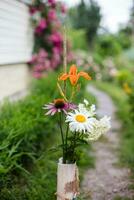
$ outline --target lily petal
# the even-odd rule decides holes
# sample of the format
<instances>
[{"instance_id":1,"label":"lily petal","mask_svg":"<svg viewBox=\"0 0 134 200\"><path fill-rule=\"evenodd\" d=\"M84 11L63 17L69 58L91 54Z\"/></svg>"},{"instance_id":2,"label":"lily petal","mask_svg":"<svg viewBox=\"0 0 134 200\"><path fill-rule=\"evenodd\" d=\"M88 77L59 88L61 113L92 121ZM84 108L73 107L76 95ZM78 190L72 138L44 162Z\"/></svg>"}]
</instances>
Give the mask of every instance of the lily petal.
<instances>
[{"instance_id":1,"label":"lily petal","mask_svg":"<svg viewBox=\"0 0 134 200\"><path fill-rule=\"evenodd\" d=\"M85 72L82 71L78 73L78 78L82 76L83 77L88 80L91 80L91 76L89 76L89 74Z\"/></svg>"},{"instance_id":2,"label":"lily petal","mask_svg":"<svg viewBox=\"0 0 134 200\"><path fill-rule=\"evenodd\" d=\"M70 68L69 73L69 75L77 75L77 69L76 65L73 64Z\"/></svg>"},{"instance_id":3,"label":"lily petal","mask_svg":"<svg viewBox=\"0 0 134 200\"><path fill-rule=\"evenodd\" d=\"M76 75L70 75L69 79L70 79L71 84L74 86L77 84L78 80L78 76Z\"/></svg>"},{"instance_id":4,"label":"lily petal","mask_svg":"<svg viewBox=\"0 0 134 200\"><path fill-rule=\"evenodd\" d=\"M66 73L62 74L59 78L59 80L63 80L64 81L70 76Z\"/></svg>"}]
</instances>

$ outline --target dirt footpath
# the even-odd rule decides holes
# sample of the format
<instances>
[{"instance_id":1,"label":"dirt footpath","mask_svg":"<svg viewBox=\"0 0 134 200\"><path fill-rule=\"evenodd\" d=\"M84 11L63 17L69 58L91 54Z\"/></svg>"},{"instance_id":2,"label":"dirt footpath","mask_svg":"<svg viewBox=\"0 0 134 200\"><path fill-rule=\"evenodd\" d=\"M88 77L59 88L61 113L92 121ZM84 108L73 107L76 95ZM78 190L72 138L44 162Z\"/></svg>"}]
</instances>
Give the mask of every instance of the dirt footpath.
<instances>
[{"instance_id":1,"label":"dirt footpath","mask_svg":"<svg viewBox=\"0 0 134 200\"><path fill-rule=\"evenodd\" d=\"M87 196L91 196L92 200L114 200L114 198L118 196L123 197L127 197L133 200L134 200L134 191L129 190L129 186L131 183L129 178L130 174L130 170L127 168L120 168L118 162L119 162L118 158L118 154L117 154L120 141L119 135L120 123L116 118L115 114L116 110L116 109L112 101L108 95L92 86L88 86L88 88L87 88L89 92L96 96L98 104L98 116L102 116L106 115L111 116L111 123L112 127L110 131L105 138L98 141L93 144L93 153L96 159L95 167L94 169L90 169L86 172L82 185L82 189L86 195ZM87 199L90 199L90 197L87 197Z\"/></svg>"}]
</instances>

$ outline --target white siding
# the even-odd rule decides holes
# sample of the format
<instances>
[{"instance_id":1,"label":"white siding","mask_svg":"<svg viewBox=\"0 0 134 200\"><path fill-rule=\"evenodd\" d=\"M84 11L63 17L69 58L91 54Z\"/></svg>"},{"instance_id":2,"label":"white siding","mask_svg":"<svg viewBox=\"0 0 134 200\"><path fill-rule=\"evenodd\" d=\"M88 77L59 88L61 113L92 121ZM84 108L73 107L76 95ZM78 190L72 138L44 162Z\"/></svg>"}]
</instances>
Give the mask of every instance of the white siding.
<instances>
[{"instance_id":1,"label":"white siding","mask_svg":"<svg viewBox=\"0 0 134 200\"><path fill-rule=\"evenodd\" d=\"M12 65L8 65L0 66L0 102L5 98L3 97L7 97L15 95L20 92L21 94L21 92L26 90L29 82L30 80L30 76L28 68L26 64L14 64Z\"/></svg>"},{"instance_id":2,"label":"white siding","mask_svg":"<svg viewBox=\"0 0 134 200\"><path fill-rule=\"evenodd\" d=\"M0 65L7 64L22 63L26 63L31 57L32 50L33 44L33 37L31 25L30 20L30 16L28 11L28 7L23 3L16 0L0 0Z\"/></svg>"}]
</instances>

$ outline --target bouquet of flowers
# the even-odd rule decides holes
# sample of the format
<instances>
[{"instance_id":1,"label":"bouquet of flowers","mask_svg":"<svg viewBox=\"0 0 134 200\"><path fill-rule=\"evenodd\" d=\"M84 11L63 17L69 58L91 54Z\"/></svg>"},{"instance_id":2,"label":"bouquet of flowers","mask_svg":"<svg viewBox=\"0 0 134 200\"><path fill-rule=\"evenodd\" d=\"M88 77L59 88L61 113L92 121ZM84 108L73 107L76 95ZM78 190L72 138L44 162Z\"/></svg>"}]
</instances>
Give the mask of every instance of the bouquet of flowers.
<instances>
[{"instance_id":1,"label":"bouquet of flowers","mask_svg":"<svg viewBox=\"0 0 134 200\"><path fill-rule=\"evenodd\" d=\"M60 171L57 172L61 174L57 177L61 180L57 182L59 186L63 188L57 189L59 197L58 199L73 199L78 192L75 182L77 178L76 177L76 173L75 171L73 177L70 181L68 178L71 173L67 168L61 170L61 165L67 166L71 166L75 165L77 158L76 152L78 147L84 143L84 144L97 139L108 131L110 127L110 118L106 116L100 119L97 119L95 105L90 105L86 99L81 103L77 105L73 100L76 93L79 89L79 79L82 77L87 80L92 80L89 74L83 71L78 72L76 65L72 65L68 73L66 72L62 74L58 77L58 81L57 84L59 91L61 97L48 104L44 105L43 109L47 110L46 115L57 115L57 121L58 121L62 144L60 146L62 149L62 157L60 160ZM68 181L71 186L67 184ZM69 85L72 89L70 90ZM66 180L64 180L66 176ZM63 185L66 184L66 186Z\"/></svg>"},{"instance_id":2,"label":"bouquet of flowers","mask_svg":"<svg viewBox=\"0 0 134 200\"><path fill-rule=\"evenodd\" d=\"M78 88L78 82L80 77L82 77L88 80L91 80L91 78L88 74L88 73L82 71L78 73L77 71L77 67L75 65L71 65L69 73L65 73L60 76L59 76L58 80L58 85L57 83L61 96L62 94L62 98L55 99L53 102L46 105L43 108L47 110L46 115L52 115L52 116L56 114L58 115L58 120L61 136L62 142L62 146L61 144L63 154L62 156L64 165L66 163L75 163L76 159L75 150L77 147L83 143L91 141L96 140L103 134L104 134L109 130L110 126L110 118L106 116L98 120L96 116L96 111L95 105L89 105L89 103L85 98L83 102L84 103L80 103L77 105L73 102L72 101L75 94ZM68 79L69 79L72 90L71 94L68 98L67 96L67 92L65 90L65 84L67 87L67 83ZM59 82L60 81L64 81L64 84L62 88L62 86Z\"/></svg>"}]
</instances>

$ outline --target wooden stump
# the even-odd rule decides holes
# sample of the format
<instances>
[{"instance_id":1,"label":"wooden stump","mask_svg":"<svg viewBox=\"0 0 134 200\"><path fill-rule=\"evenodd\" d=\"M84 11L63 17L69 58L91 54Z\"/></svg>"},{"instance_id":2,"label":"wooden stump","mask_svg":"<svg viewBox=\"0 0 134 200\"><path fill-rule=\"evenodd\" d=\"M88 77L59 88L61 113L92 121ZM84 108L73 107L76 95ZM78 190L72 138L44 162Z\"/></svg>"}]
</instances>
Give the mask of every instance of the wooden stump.
<instances>
[{"instance_id":1,"label":"wooden stump","mask_svg":"<svg viewBox=\"0 0 134 200\"><path fill-rule=\"evenodd\" d=\"M59 163L58 162L57 179L57 200L71 200L75 199L79 192L79 180L78 169L76 164L62 164L61 159Z\"/></svg>"}]
</instances>

